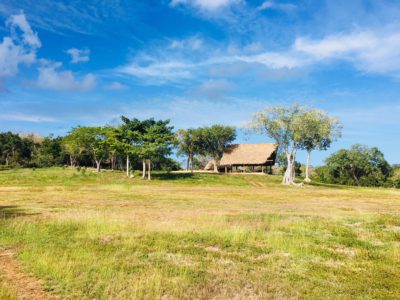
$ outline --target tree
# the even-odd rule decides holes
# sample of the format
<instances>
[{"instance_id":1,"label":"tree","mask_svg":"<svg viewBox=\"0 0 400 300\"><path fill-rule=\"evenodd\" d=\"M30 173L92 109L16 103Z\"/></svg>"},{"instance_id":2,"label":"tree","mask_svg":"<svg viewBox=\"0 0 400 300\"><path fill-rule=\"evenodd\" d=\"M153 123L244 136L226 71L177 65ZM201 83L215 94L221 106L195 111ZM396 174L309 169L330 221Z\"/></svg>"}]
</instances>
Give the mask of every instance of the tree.
<instances>
[{"instance_id":1,"label":"tree","mask_svg":"<svg viewBox=\"0 0 400 300\"><path fill-rule=\"evenodd\" d=\"M348 150L342 149L328 157L326 160L326 166L317 170L317 174L319 175L321 181L329 183L333 183L349 185L364 186L383 186L393 171L390 165L385 159L383 153L378 148L374 147L370 148L358 144L353 146Z\"/></svg>"},{"instance_id":2,"label":"tree","mask_svg":"<svg viewBox=\"0 0 400 300\"><path fill-rule=\"evenodd\" d=\"M66 149L70 156L71 166L75 166L78 157L85 151L87 151L95 162L96 164L96 171L100 173L100 169L102 161L108 157L109 151L109 145L107 139L106 130L104 127L94 126L79 126L72 129L68 134L64 142Z\"/></svg>"},{"instance_id":3,"label":"tree","mask_svg":"<svg viewBox=\"0 0 400 300\"><path fill-rule=\"evenodd\" d=\"M73 167L77 166L79 157L80 157L83 151L85 151L85 146L81 139L79 132L80 132L79 127L78 127L71 129L64 138L63 141L63 145L65 149L65 152L69 155L70 161L70 166Z\"/></svg>"},{"instance_id":4,"label":"tree","mask_svg":"<svg viewBox=\"0 0 400 300\"><path fill-rule=\"evenodd\" d=\"M140 152L139 156L143 159L143 175L145 178L146 172L146 163L147 165L147 170L148 180L151 180L151 164L153 159L159 159L171 154L172 150L172 146L176 143L174 132L173 134L173 126L169 126L170 120L162 120L156 121L153 119L149 119L142 121L142 125L143 133L140 139Z\"/></svg>"},{"instance_id":5,"label":"tree","mask_svg":"<svg viewBox=\"0 0 400 300\"><path fill-rule=\"evenodd\" d=\"M38 167L48 167L56 165L63 165L66 161L66 156L62 146L62 137L58 137L54 138L51 134L49 137L45 137L39 144L38 150L34 153L34 159L33 164Z\"/></svg>"},{"instance_id":6,"label":"tree","mask_svg":"<svg viewBox=\"0 0 400 300\"><path fill-rule=\"evenodd\" d=\"M119 145L126 157L126 168L127 176L130 177L130 157L135 156L139 156L144 133L145 133L144 123L139 120L135 118L134 119L130 119L124 116L121 116L121 120L123 121L123 124L119 126L118 130L119 132L119 140L120 144ZM145 164L143 164L144 168L145 170Z\"/></svg>"},{"instance_id":7,"label":"tree","mask_svg":"<svg viewBox=\"0 0 400 300\"><path fill-rule=\"evenodd\" d=\"M117 154L121 147L120 146L120 139L119 132L118 128L108 125L107 125L103 127L103 132L105 136L106 142L108 147L108 151L111 168L113 170L115 170L116 166L117 158Z\"/></svg>"},{"instance_id":8,"label":"tree","mask_svg":"<svg viewBox=\"0 0 400 300\"><path fill-rule=\"evenodd\" d=\"M294 184L295 170L295 163L297 151L301 148L304 140L302 135L302 131L300 127L301 123L300 119L302 115L307 109L297 104L293 105L288 107L276 106L272 106L268 107L263 110L256 113L253 119L248 126L252 130L259 133L264 134L275 140L279 147L284 151L287 162L287 166L282 183L285 184L290 185Z\"/></svg>"},{"instance_id":9,"label":"tree","mask_svg":"<svg viewBox=\"0 0 400 300\"><path fill-rule=\"evenodd\" d=\"M32 156L35 151L35 148L39 145L32 139L32 135L28 135L25 137L21 137L21 135L15 134L11 132L0 133L0 164L4 164L7 166L29 166L32 161Z\"/></svg>"},{"instance_id":10,"label":"tree","mask_svg":"<svg viewBox=\"0 0 400 300\"><path fill-rule=\"evenodd\" d=\"M194 157L195 155L200 153L202 143L201 134L201 129L181 129L176 132L176 138L178 146L178 154L182 154L187 156L187 165L186 169L193 171Z\"/></svg>"},{"instance_id":11,"label":"tree","mask_svg":"<svg viewBox=\"0 0 400 300\"><path fill-rule=\"evenodd\" d=\"M342 125L337 118L330 116L325 112L317 109L307 109L294 121L299 123L294 126L299 129L299 136L302 140L301 149L306 150L307 152L306 172L305 181L310 183L309 169L311 153L314 150L326 150L330 147L331 143L341 136Z\"/></svg>"},{"instance_id":12,"label":"tree","mask_svg":"<svg viewBox=\"0 0 400 300\"><path fill-rule=\"evenodd\" d=\"M231 142L235 140L236 136L236 131L234 127L229 126L217 125L213 125L213 126L200 129L199 134L200 144L203 146L199 149L202 155L209 155L213 159L214 167L214 172L218 172L218 163L222 157L224 152Z\"/></svg>"},{"instance_id":13,"label":"tree","mask_svg":"<svg viewBox=\"0 0 400 300\"><path fill-rule=\"evenodd\" d=\"M281 170L283 170L282 174L284 174L284 172L287 168L287 161L286 154L278 149L277 151L276 160L275 160L278 165L280 166ZM296 176L300 176L302 174L302 170L301 167L302 167L301 163L296 160L294 164L294 172Z\"/></svg>"}]
</instances>

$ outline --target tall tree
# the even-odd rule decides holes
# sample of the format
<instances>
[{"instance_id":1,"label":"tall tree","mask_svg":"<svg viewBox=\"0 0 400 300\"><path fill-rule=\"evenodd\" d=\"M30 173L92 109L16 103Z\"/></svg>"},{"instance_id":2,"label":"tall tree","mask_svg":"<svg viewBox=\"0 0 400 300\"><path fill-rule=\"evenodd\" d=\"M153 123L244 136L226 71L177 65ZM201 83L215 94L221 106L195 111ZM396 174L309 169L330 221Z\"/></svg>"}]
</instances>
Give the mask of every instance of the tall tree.
<instances>
[{"instance_id":1,"label":"tall tree","mask_svg":"<svg viewBox=\"0 0 400 300\"><path fill-rule=\"evenodd\" d=\"M75 127L77 128L72 128L63 139L63 145L65 149L65 151L68 155L70 160L70 166L73 167L77 166L79 158L86 148L81 138L79 127Z\"/></svg>"},{"instance_id":2,"label":"tall tree","mask_svg":"<svg viewBox=\"0 0 400 300\"><path fill-rule=\"evenodd\" d=\"M145 132L145 124L136 118L130 119L124 116L121 116L122 124L118 127L119 135L120 147L124 153L126 157L126 171L128 178L130 175L130 157L138 157L140 153L140 148L142 144L143 140L143 136ZM145 163L144 165L144 173L145 171Z\"/></svg>"},{"instance_id":3,"label":"tall tree","mask_svg":"<svg viewBox=\"0 0 400 300\"><path fill-rule=\"evenodd\" d=\"M0 154L3 162L7 166L14 162L16 163L17 162L18 152L21 150L22 146L22 141L20 137L20 136L11 132L3 132L5 133L0 133Z\"/></svg>"},{"instance_id":4,"label":"tall tree","mask_svg":"<svg viewBox=\"0 0 400 300\"><path fill-rule=\"evenodd\" d=\"M201 153L210 156L213 160L214 168L214 172L218 172L218 163L222 157L224 152L231 142L235 141L236 135L236 131L234 127L229 126L217 125L212 125L214 126L202 128L199 134L202 147L200 150Z\"/></svg>"},{"instance_id":5,"label":"tall tree","mask_svg":"<svg viewBox=\"0 0 400 300\"><path fill-rule=\"evenodd\" d=\"M176 132L176 138L178 145L178 154L182 154L187 156L187 165L186 169L193 171L193 163L195 155L200 153L202 143L201 134L201 128L199 129L181 129Z\"/></svg>"},{"instance_id":6,"label":"tall tree","mask_svg":"<svg viewBox=\"0 0 400 300\"><path fill-rule=\"evenodd\" d=\"M120 133L118 129L112 126L108 125L103 128L104 134L106 137L108 148L109 158L112 171L116 169L117 154L121 147L120 146Z\"/></svg>"},{"instance_id":7,"label":"tall tree","mask_svg":"<svg viewBox=\"0 0 400 300\"><path fill-rule=\"evenodd\" d=\"M331 143L341 136L341 132L342 126L338 119L321 110L313 109L308 109L297 118L295 122L298 122L295 127L299 128L299 134L302 138L301 150L302 149L306 150L307 154L306 171L305 181L310 183L309 167L310 163L311 153L314 150L326 150L330 147Z\"/></svg>"},{"instance_id":8,"label":"tall tree","mask_svg":"<svg viewBox=\"0 0 400 300\"><path fill-rule=\"evenodd\" d=\"M287 166L282 183L288 185L294 184L295 172L295 164L297 151L301 148L304 141L301 128L299 127L301 123L300 119L306 108L296 104L288 107L278 106L270 106L261 111L257 112L249 125L250 129L261 134L265 134L276 141L279 147L284 151L287 162Z\"/></svg>"},{"instance_id":9,"label":"tall tree","mask_svg":"<svg viewBox=\"0 0 400 300\"><path fill-rule=\"evenodd\" d=\"M109 146L107 138L106 131L103 127L93 126L78 126L70 131L66 139L65 143L67 151L70 155L71 159L71 165L76 165L72 163L76 161L77 155L83 154L81 152L87 151L95 162L96 164L96 171L100 173L101 164L107 157L109 153Z\"/></svg>"},{"instance_id":10,"label":"tall tree","mask_svg":"<svg viewBox=\"0 0 400 300\"><path fill-rule=\"evenodd\" d=\"M156 121L153 119L148 119L143 121L142 122L143 130L143 134L141 138L140 156L143 161L144 170L143 175L146 176L146 163L147 165L147 176L149 181L151 178L151 168L152 160L159 158L162 158L170 154L171 154L173 145L175 144L175 136L173 132L173 126L169 126L170 120L162 120Z\"/></svg>"}]
</instances>

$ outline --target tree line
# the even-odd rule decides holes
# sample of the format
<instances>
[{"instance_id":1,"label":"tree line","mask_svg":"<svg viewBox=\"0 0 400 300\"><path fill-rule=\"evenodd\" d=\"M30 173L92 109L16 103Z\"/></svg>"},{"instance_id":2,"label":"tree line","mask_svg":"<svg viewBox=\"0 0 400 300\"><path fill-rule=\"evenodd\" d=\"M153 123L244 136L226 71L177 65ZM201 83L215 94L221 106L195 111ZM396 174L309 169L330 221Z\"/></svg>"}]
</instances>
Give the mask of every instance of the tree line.
<instances>
[{"instance_id":1,"label":"tree line","mask_svg":"<svg viewBox=\"0 0 400 300\"><path fill-rule=\"evenodd\" d=\"M186 156L186 170L202 169L207 162L213 161L214 171L218 172L218 163L227 147L236 139L236 129L230 126L216 125L205 127L182 129L175 131L169 120L156 120L152 118L143 120L122 116L120 126L78 126L72 129L63 137L41 137L33 134L27 135L20 135L9 132L0 133L0 165L7 167L44 167L66 165L73 167L82 166L94 166L98 173L103 167L115 170L126 170L126 175L131 177L131 170L142 169L142 177L151 179L151 169L164 170L179 170L181 165L169 156L176 150L177 156ZM282 184L296 185L295 177L299 174L301 164L296 161L297 151L306 151L307 159L305 164L304 181L311 181L310 167L312 151L327 150L341 135L342 125L338 119L321 110L296 104L289 106L270 106L256 113L246 127L247 131L263 134L277 143L279 148L279 163L284 169ZM324 166L318 167L313 174L313 179L326 183L366 186L391 186L400 187L400 169L396 166L390 166L379 149L356 145L348 150L340 150L327 158Z\"/></svg>"},{"instance_id":2,"label":"tree line","mask_svg":"<svg viewBox=\"0 0 400 300\"><path fill-rule=\"evenodd\" d=\"M219 125L194 129L174 131L169 120L156 120L152 118L143 120L122 116L120 126L78 126L72 129L63 137L41 137L33 134L25 136L18 135L10 132L0 133L0 165L7 167L47 167L67 164L73 167L94 165L98 173L102 167L107 167L113 170L126 170L127 177L131 175L131 170L136 169L141 165L143 178L151 179L151 172L152 168L164 170L175 170L180 168L180 164L169 157L177 146L179 154L188 155L192 168L194 156L198 154L212 158L216 162L220 159L225 149L236 137L236 131L234 127Z\"/></svg>"}]
</instances>

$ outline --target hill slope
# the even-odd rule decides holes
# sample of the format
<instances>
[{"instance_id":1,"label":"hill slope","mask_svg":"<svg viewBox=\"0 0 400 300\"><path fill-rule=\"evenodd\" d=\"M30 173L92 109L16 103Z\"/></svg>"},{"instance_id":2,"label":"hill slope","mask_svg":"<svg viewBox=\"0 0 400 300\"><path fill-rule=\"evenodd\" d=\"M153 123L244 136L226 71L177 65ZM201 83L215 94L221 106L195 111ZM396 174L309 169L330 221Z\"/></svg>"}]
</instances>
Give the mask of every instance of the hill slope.
<instances>
[{"instance_id":1,"label":"hill slope","mask_svg":"<svg viewBox=\"0 0 400 300\"><path fill-rule=\"evenodd\" d=\"M43 288L52 295L72 299L145 298L254 299L277 298L400 298L400 191L385 189L307 186L299 188L281 186L279 177L250 175L240 176L205 174L156 174L153 182L125 178L120 172L84 173L69 169L54 168L50 169L0 171L0 251L12 251L25 272L42 281ZM0 276L0 286L7 286L13 291L16 287L8 277Z\"/></svg>"}]
</instances>

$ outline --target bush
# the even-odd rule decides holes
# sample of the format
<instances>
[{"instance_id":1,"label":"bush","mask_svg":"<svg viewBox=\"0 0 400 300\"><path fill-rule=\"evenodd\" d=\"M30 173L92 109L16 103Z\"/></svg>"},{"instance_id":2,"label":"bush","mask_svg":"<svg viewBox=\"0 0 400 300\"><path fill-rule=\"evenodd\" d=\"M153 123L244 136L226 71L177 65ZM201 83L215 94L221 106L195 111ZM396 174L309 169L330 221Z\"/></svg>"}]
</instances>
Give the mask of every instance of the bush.
<instances>
[{"instance_id":1,"label":"bush","mask_svg":"<svg viewBox=\"0 0 400 300\"><path fill-rule=\"evenodd\" d=\"M359 145L355 145L349 150L340 150L326 159L326 166L317 168L316 172L318 180L325 183L364 186L387 186L389 183L389 178L392 173L392 169L388 162L385 159L383 153L376 148L369 148Z\"/></svg>"}]
</instances>

